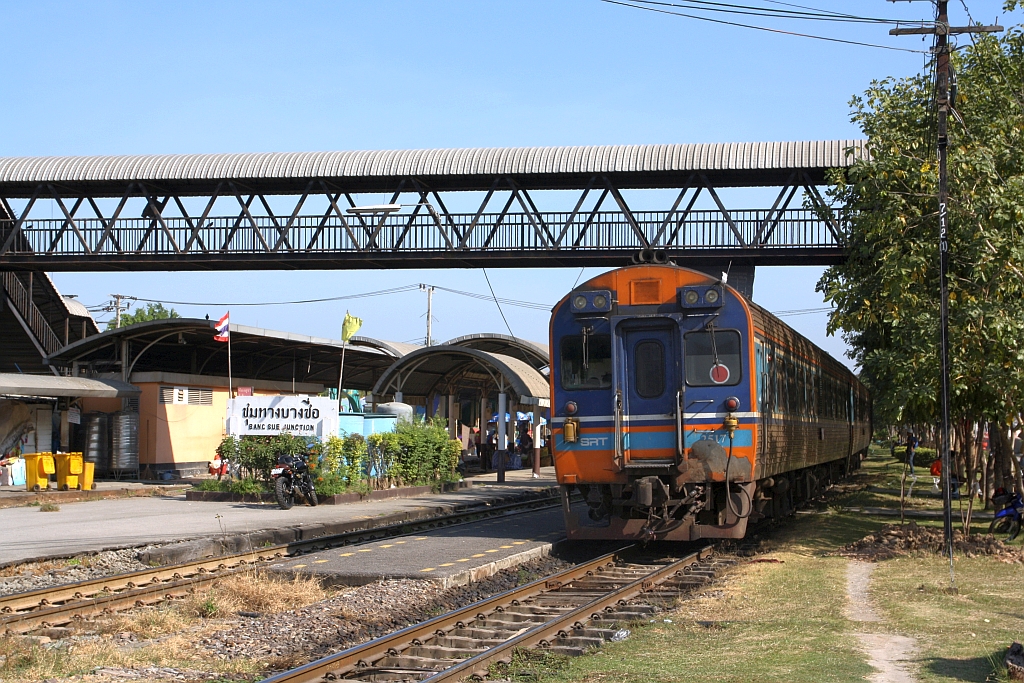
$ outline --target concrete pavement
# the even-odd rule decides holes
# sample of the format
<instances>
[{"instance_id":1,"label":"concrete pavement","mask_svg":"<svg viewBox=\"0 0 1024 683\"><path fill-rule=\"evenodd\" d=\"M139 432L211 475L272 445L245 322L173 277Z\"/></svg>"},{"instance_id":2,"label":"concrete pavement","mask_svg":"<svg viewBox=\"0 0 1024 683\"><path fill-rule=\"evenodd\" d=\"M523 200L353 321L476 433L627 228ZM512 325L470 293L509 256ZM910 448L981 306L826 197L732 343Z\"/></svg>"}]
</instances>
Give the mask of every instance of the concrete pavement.
<instances>
[{"instance_id":1,"label":"concrete pavement","mask_svg":"<svg viewBox=\"0 0 1024 683\"><path fill-rule=\"evenodd\" d=\"M274 565L271 570L292 574L315 575L328 584L359 585L387 578L422 579L436 581L447 587L466 584L487 577L502 569L549 554L553 543L565 537L563 517L561 507L492 518L422 533L321 551Z\"/></svg>"},{"instance_id":2,"label":"concrete pavement","mask_svg":"<svg viewBox=\"0 0 1024 683\"><path fill-rule=\"evenodd\" d=\"M528 470L509 472L505 484L496 484L494 473L472 477L474 487L450 493L319 507L296 506L287 512L272 504L188 502L184 495L106 500L61 504L58 512L41 512L39 507L19 507L0 509L0 528L3 532L0 548L0 564L51 556L67 556L106 549L138 546L192 539L225 537L271 529L302 527L349 520L371 520L397 513L421 511L438 506L484 504L490 500L528 490L548 488L555 485L554 468L547 467L539 479L533 479Z\"/></svg>"}]
</instances>

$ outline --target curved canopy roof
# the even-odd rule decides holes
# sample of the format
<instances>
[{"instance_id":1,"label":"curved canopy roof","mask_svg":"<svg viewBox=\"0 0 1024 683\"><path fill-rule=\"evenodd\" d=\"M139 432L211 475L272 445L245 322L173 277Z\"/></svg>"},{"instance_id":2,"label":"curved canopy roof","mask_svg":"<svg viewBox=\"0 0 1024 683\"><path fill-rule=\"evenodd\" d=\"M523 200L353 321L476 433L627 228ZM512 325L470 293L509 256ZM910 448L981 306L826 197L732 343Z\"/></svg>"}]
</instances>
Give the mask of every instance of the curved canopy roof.
<instances>
[{"instance_id":1,"label":"curved canopy roof","mask_svg":"<svg viewBox=\"0 0 1024 683\"><path fill-rule=\"evenodd\" d=\"M372 192L394 190L399 180L414 177L425 181L434 189L461 190L488 190L496 176L530 177L532 187L558 189L581 188L595 174L615 175L618 188L678 185L679 176L701 171L716 179L719 185L774 185L794 170L807 171L816 182L822 180L826 169L848 166L867 155L864 140L821 140L817 141L574 146L281 153L195 154L63 157L21 157L0 159L0 196L28 196L39 183L52 183L81 192L120 194L127 183L141 182L158 186L163 193L202 195L212 192L221 181L234 181L252 190L269 194L302 192L310 179L323 179L347 190Z\"/></svg>"},{"instance_id":2,"label":"curved canopy roof","mask_svg":"<svg viewBox=\"0 0 1024 683\"><path fill-rule=\"evenodd\" d=\"M349 341L349 347L357 346L375 349L396 358L400 358L417 349L422 348L420 345L382 340L358 335L352 337Z\"/></svg>"},{"instance_id":3,"label":"curved canopy roof","mask_svg":"<svg viewBox=\"0 0 1024 683\"><path fill-rule=\"evenodd\" d=\"M446 345L477 349L491 353L503 354L524 360L538 370L550 365L548 346L508 335L493 333L479 333L457 337L444 343Z\"/></svg>"},{"instance_id":4,"label":"curved canopy roof","mask_svg":"<svg viewBox=\"0 0 1024 683\"><path fill-rule=\"evenodd\" d=\"M131 373L158 372L227 377L227 344L213 340L215 320L177 318L144 322L106 331L66 346L48 358L47 363L70 368L75 363L89 365L98 372L120 371L119 356L122 341L128 341ZM329 387L337 385L342 341L231 324L232 374L236 380L262 380L319 384ZM370 389L380 375L394 361L394 357L375 348L349 345L345 358L344 385L351 389Z\"/></svg>"},{"instance_id":5,"label":"curved canopy roof","mask_svg":"<svg viewBox=\"0 0 1024 683\"><path fill-rule=\"evenodd\" d=\"M460 346L441 345L422 348L413 352L394 363L378 380L373 390L374 396L389 396L400 390L404 396L428 397L432 394L463 388L478 388L489 393L499 389L499 384L503 385L506 391L515 395L519 403L543 406L549 406L549 388L547 380L534 367L520 359L505 355Z\"/></svg>"}]
</instances>

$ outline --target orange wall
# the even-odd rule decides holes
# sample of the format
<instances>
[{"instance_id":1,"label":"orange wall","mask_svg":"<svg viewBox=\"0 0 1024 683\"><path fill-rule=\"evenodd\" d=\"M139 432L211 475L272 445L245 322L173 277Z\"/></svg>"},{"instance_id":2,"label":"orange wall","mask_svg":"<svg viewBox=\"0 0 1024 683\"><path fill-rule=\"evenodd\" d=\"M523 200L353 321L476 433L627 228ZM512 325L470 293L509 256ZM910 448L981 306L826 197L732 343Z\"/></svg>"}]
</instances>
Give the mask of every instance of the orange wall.
<instances>
[{"instance_id":1,"label":"orange wall","mask_svg":"<svg viewBox=\"0 0 1024 683\"><path fill-rule=\"evenodd\" d=\"M140 465L152 464L191 463L209 461L214 458L216 449L225 434L225 423L228 392L227 387L204 387L200 385L187 385L191 388L213 388L213 404L209 406L159 404L159 387L168 383L136 383L142 392L139 401L140 422L139 431ZM83 399L83 411L118 412L121 408L121 399ZM252 392L257 396L278 395L291 392L256 389Z\"/></svg>"}]
</instances>

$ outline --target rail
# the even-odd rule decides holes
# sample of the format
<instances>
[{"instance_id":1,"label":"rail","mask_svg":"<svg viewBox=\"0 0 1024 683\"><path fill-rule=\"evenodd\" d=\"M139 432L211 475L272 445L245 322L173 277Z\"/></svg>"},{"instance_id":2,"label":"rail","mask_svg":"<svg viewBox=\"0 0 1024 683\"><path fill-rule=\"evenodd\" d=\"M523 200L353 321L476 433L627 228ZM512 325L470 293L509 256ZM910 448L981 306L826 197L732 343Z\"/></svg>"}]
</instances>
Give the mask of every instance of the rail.
<instances>
[{"instance_id":1,"label":"rail","mask_svg":"<svg viewBox=\"0 0 1024 683\"><path fill-rule=\"evenodd\" d=\"M63 625L76 620L140 606L157 604L184 596L198 586L211 583L241 570L257 568L286 556L296 556L328 548L422 532L427 529L471 523L483 518L527 513L540 509L561 507L560 497L550 496L496 505L484 505L457 512L423 519L331 535L239 553L51 587L0 597L0 632L27 633L37 629Z\"/></svg>"},{"instance_id":2,"label":"rail","mask_svg":"<svg viewBox=\"0 0 1024 683\"><path fill-rule=\"evenodd\" d=\"M655 605L629 605L628 601L639 596L668 605L683 591L709 581L724 563L714 563L709 546L678 559L647 559L633 546L596 558L512 590L266 679L266 683L309 683L327 680L418 680L432 683L460 680L470 676L485 678L488 668L494 663L507 663L516 648L540 647L556 652L577 655L614 637L618 623L648 616L659 608Z\"/></svg>"}]
</instances>

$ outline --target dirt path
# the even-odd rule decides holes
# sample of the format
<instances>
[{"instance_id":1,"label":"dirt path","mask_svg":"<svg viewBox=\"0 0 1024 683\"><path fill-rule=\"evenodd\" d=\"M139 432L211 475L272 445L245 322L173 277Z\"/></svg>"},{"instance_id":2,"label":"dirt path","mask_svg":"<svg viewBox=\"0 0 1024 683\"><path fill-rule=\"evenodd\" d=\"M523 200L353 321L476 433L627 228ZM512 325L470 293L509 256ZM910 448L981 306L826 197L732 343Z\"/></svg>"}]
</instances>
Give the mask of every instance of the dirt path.
<instances>
[{"instance_id":1,"label":"dirt path","mask_svg":"<svg viewBox=\"0 0 1024 683\"><path fill-rule=\"evenodd\" d=\"M918 647L914 638L884 633L854 633L868 657L868 663L878 671L868 679L876 683L912 683L916 680L907 667ZM847 592L849 600L847 611L848 618L855 622L881 622L882 618L871 605L868 589L871 575L875 567L872 563L850 560L847 570Z\"/></svg>"}]
</instances>

